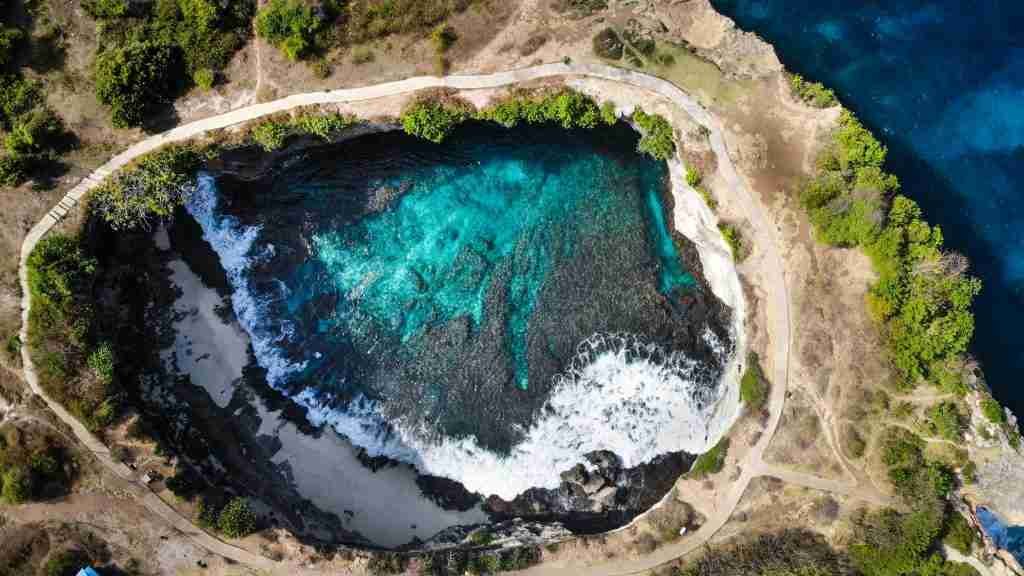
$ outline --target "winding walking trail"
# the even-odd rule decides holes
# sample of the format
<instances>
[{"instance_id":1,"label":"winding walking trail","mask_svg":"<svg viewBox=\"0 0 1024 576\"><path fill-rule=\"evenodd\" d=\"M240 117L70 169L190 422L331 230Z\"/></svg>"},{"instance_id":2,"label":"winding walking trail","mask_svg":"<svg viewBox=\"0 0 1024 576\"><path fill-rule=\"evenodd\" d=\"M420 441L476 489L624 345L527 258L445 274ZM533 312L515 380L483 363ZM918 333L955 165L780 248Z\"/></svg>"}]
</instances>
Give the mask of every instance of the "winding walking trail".
<instances>
[{"instance_id":1,"label":"winding walking trail","mask_svg":"<svg viewBox=\"0 0 1024 576\"><path fill-rule=\"evenodd\" d=\"M812 488L839 492L877 502L877 494L846 483L776 469L764 463L762 458L779 425L788 384L791 335L790 301L776 229L758 198L743 181L730 158L719 121L680 88L665 80L638 72L601 65L552 63L485 75L456 75L444 77L417 77L358 88L298 94L265 103L254 104L216 116L192 122L142 140L105 163L68 192L28 233L22 245L19 272L22 291L21 342L27 342L29 299L26 259L41 238L68 214L88 192L100 184L109 175L143 155L169 143L184 141L212 130L221 129L305 105L354 102L405 94L428 88L481 89L502 87L538 79L565 76L582 76L624 83L661 95L688 113L694 120L708 129L710 145L718 159L717 170L727 186L720 193L722 202L741 207L749 223L752 244L766 257L764 296L770 341L769 353L771 390L768 421L764 433L739 464L741 474L723 494L700 529L639 559L610 559L599 565L585 566L545 563L525 571L532 574L561 574L586 572L590 576L630 574L649 570L701 547L728 522L752 479L766 474ZM27 383L74 432L78 439L113 473L132 484L143 505L178 528L201 547L242 564L273 574L316 573L268 559L224 542L197 528L137 481L125 465L114 460L106 446L40 388L27 345L21 349Z\"/></svg>"}]
</instances>

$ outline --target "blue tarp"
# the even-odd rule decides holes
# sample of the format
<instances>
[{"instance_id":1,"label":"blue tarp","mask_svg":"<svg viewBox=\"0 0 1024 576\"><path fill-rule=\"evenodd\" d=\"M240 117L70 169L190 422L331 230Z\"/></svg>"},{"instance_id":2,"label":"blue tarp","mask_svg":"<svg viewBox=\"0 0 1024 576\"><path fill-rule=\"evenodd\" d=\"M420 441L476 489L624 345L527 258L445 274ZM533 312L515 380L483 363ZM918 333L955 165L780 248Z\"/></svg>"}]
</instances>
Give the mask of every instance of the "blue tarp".
<instances>
[{"instance_id":1,"label":"blue tarp","mask_svg":"<svg viewBox=\"0 0 1024 576\"><path fill-rule=\"evenodd\" d=\"M81 569L80 569L76 576L101 576L91 567L86 567Z\"/></svg>"}]
</instances>

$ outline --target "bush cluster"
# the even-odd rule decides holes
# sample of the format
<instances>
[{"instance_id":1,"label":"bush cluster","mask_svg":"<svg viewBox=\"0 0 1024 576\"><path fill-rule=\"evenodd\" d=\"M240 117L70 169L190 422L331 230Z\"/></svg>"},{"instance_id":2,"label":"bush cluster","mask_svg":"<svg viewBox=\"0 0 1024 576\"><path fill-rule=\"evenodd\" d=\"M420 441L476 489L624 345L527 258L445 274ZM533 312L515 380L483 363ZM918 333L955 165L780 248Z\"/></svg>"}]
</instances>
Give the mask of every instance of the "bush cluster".
<instances>
[{"instance_id":1,"label":"bush cluster","mask_svg":"<svg viewBox=\"0 0 1024 576\"><path fill-rule=\"evenodd\" d=\"M394 34L421 33L432 29L452 16L466 10L479 0L390 0L386 3L375 0L352 0L346 4L346 39L351 42L359 43Z\"/></svg>"},{"instance_id":2,"label":"bush cluster","mask_svg":"<svg viewBox=\"0 0 1024 576\"><path fill-rule=\"evenodd\" d=\"M614 29L609 27L602 30L595 35L592 41L592 47L593 51L598 57L611 60L619 60L623 57L624 44Z\"/></svg>"},{"instance_id":3,"label":"bush cluster","mask_svg":"<svg viewBox=\"0 0 1024 576\"><path fill-rule=\"evenodd\" d=\"M848 547L854 566L865 576L895 576L907 574L926 574L940 576L954 576L976 574L969 566L948 562L936 550L939 542L945 537L958 542L964 538L956 519L959 515L950 508L948 497L955 484L953 474L945 465L927 460L923 453L924 442L914 434L900 428L889 429L883 440L883 461L888 470L888 475L904 502L905 511L899 512L891 508L863 514L855 522L855 541Z\"/></svg>"},{"instance_id":4,"label":"bush cluster","mask_svg":"<svg viewBox=\"0 0 1024 576\"><path fill-rule=\"evenodd\" d=\"M932 433L942 438L955 442L961 440L966 423L964 416L955 402L951 401L945 401L928 408L926 415L928 420L927 424Z\"/></svg>"},{"instance_id":5,"label":"bush cluster","mask_svg":"<svg viewBox=\"0 0 1024 576\"><path fill-rule=\"evenodd\" d=\"M827 88L819 82L811 82L796 73L789 76L790 87L794 95L808 105L819 108L828 108L837 105L838 101L833 90Z\"/></svg>"},{"instance_id":6,"label":"bush cluster","mask_svg":"<svg viewBox=\"0 0 1024 576\"><path fill-rule=\"evenodd\" d=\"M315 11L312 6L302 0L271 0L260 9L256 17L255 28L258 35L277 47L291 60L295 61L306 57L316 48L319 36L324 28L336 17L337 13L334 3L326 3L326 9Z\"/></svg>"},{"instance_id":7,"label":"bush cluster","mask_svg":"<svg viewBox=\"0 0 1024 576\"><path fill-rule=\"evenodd\" d=\"M236 51L246 43L255 6L254 0L219 2L215 0L157 0L153 2L129 2L125 0L92 0L82 5L99 24L101 36L93 73L98 100L110 107L114 125L120 127L139 125L170 102L186 85L189 79L198 86L207 90L212 85L218 72L227 66Z\"/></svg>"},{"instance_id":8,"label":"bush cluster","mask_svg":"<svg viewBox=\"0 0 1024 576\"><path fill-rule=\"evenodd\" d=\"M203 160L202 151L191 145L169 145L142 157L133 164L109 178L92 192L90 199L90 210L99 215L113 230L149 229L154 223L169 218L176 208L183 205L188 198L195 175Z\"/></svg>"},{"instance_id":9,"label":"bush cluster","mask_svg":"<svg viewBox=\"0 0 1024 576\"><path fill-rule=\"evenodd\" d=\"M68 146L69 139L61 118L46 105L41 87L37 82L27 79L13 67L16 53L29 36L10 17L10 11L0 2L0 128L6 133L2 140L3 150L0 154L0 186L15 187L56 161L58 153Z\"/></svg>"},{"instance_id":10,"label":"bush cluster","mask_svg":"<svg viewBox=\"0 0 1024 576\"><path fill-rule=\"evenodd\" d=\"M51 234L41 240L27 260L29 290L32 303L28 323L28 343L41 385L49 395L66 407L90 429L96 430L112 422L120 397L116 373L116 359L97 331L93 297L94 285L97 279L97 261L89 255L76 238L60 234Z\"/></svg>"},{"instance_id":11,"label":"bush cluster","mask_svg":"<svg viewBox=\"0 0 1024 576\"><path fill-rule=\"evenodd\" d=\"M63 446L52 437L42 433L9 425L0 430L0 503L15 505L37 499L43 496L44 489L49 488L52 496L54 487L62 492L66 491L70 478L63 464L68 459Z\"/></svg>"},{"instance_id":12,"label":"bush cluster","mask_svg":"<svg viewBox=\"0 0 1024 576\"><path fill-rule=\"evenodd\" d=\"M565 129L583 128L588 129L596 127L600 124L613 124L617 119L613 108L602 108L590 97L570 89L562 89L555 91L534 93L520 92L489 106L477 114L476 118L494 122L506 127L513 127L524 121L531 124L546 123L555 123Z\"/></svg>"},{"instance_id":13,"label":"bush cluster","mask_svg":"<svg viewBox=\"0 0 1024 576\"><path fill-rule=\"evenodd\" d=\"M942 252L942 231L924 222L919 205L908 198L896 194L899 188L896 178L882 170L887 151L851 113L844 110L831 144L818 159L818 174L800 189L800 201L809 214L819 239L831 245L865 248L880 278L871 288L868 300L870 311L882 324L889 355L904 384L912 386L923 380L938 380L945 377L950 364L959 362L973 334L975 321L969 307L981 288L980 281L966 274L967 263L963 257Z\"/></svg>"},{"instance_id":14,"label":"bush cluster","mask_svg":"<svg viewBox=\"0 0 1024 576\"><path fill-rule=\"evenodd\" d=\"M667 160L675 154L675 143L673 129L668 120L658 114L649 114L638 108L633 115L633 120L643 133L638 146L638 150L658 160Z\"/></svg>"},{"instance_id":15,"label":"bush cluster","mask_svg":"<svg viewBox=\"0 0 1024 576\"><path fill-rule=\"evenodd\" d=\"M247 499L242 497L235 497L222 506L216 503L211 498L201 497L197 503L195 511L197 524L209 530L215 530L230 538L242 538L256 531L256 518L250 507Z\"/></svg>"},{"instance_id":16,"label":"bush cluster","mask_svg":"<svg viewBox=\"0 0 1024 576\"><path fill-rule=\"evenodd\" d=\"M400 119L404 132L437 143L443 142L454 130L458 125L471 118L473 114L470 106L459 102L444 102L434 99L420 99L412 104L403 111Z\"/></svg>"},{"instance_id":17,"label":"bush cluster","mask_svg":"<svg viewBox=\"0 0 1024 576\"><path fill-rule=\"evenodd\" d=\"M320 113L309 111L287 119L267 120L255 126L250 133L252 140L265 151L271 151L281 149L289 137L300 135L310 135L328 141L345 128L358 122L354 116L337 113Z\"/></svg>"},{"instance_id":18,"label":"bush cluster","mask_svg":"<svg viewBox=\"0 0 1024 576\"><path fill-rule=\"evenodd\" d=\"M846 557L830 547L822 535L804 529L792 528L773 533L759 535L743 543L711 548L697 560L674 569L672 573L677 576L852 576L854 573Z\"/></svg>"}]
</instances>

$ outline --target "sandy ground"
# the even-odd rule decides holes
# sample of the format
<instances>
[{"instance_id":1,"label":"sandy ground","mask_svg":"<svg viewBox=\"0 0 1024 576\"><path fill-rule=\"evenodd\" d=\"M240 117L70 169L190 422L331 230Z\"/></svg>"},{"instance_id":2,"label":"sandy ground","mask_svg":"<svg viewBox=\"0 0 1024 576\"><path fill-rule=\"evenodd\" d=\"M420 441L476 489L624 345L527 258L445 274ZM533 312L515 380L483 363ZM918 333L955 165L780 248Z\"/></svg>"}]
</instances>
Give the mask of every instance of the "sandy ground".
<instances>
[{"instance_id":1,"label":"sandy ground","mask_svg":"<svg viewBox=\"0 0 1024 576\"><path fill-rule=\"evenodd\" d=\"M322 510L336 514L348 529L356 531L380 545L399 546L415 538L425 539L450 526L486 522L486 515L478 508L463 512L446 511L422 495L415 482L417 476L411 467L402 466L386 467L374 472L362 465L352 444L329 429L318 437L307 436L283 419L281 412L270 412L259 398L253 400L260 419L259 434L275 436L282 445L271 460L287 470L300 494L309 499ZM165 360L180 373L189 375L192 383L205 389L220 408L228 405L247 362L248 337L235 322L227 322L214 310L225 303L215 290L204 285L182 259L170 261L171 280L181 292L176 302L175 344L163 352ZM163 233L157 233L157 246L167 247Z\"/></svg>"}]
</instances>

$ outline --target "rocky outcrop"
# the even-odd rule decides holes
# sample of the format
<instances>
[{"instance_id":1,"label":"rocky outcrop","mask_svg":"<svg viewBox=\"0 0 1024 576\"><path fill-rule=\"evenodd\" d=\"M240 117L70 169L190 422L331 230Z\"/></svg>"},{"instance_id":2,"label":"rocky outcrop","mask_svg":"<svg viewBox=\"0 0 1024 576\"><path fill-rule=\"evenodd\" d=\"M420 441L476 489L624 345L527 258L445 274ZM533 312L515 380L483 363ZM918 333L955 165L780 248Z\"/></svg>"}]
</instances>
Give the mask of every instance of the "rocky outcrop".
<instances>
[{"instance_id":1,"label":"rocky outcrop","mask_svg":"<svg viewBox=\"0 0 1024 576\"><path fill-rule=\"evenodd\" d=\"M620 527L652 507L669 492L680 475L688 469L694 458L687 454L680 452L659 456L649 463L625 469L619 457L611 451L595 451L584 455L587 461L562 472L560 485L555 489L532 488L509 502L493 496L485 501L484 510L500 521L516 518L540 522L556 522L575 533L597 533Z\"/></svg>"}]
</instances>

